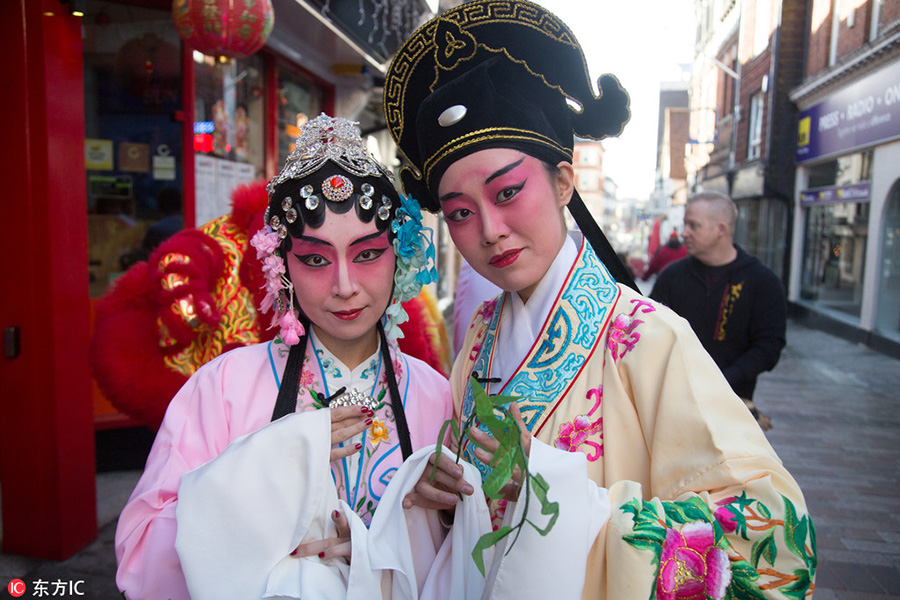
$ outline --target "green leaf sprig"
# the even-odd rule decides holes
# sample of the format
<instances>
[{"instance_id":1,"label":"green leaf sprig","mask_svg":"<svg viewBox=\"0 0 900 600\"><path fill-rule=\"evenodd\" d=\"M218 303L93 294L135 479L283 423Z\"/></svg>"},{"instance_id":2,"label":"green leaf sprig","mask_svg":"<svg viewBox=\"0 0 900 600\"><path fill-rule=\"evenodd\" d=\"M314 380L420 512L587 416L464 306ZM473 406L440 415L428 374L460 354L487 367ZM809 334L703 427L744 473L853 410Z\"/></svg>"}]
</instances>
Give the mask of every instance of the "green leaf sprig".
<instances>
[{"instance_id":1,"label":"green leaf sprig","mask_svg":"<svg viewBox=\"0 0 900 600\"><path fill-rule=\"evenodd\" d=\"M514 536L506 552L510 553L526 522L542 536L546 536L554 526L559 514L558 502L550 502L548 498L549 485L541 475L530 471L519 425L507 407L511 403L517 401L515 396L489 395L476 378L472 376L471 381L475 407L474 413L468 416L461 431L454 419L445 422L439 433L435 461L436 466L442 450L442 444L449 428L459 450L467 440L486 451L488 450L467 436L468 432L477 420L486 427L499 444L489 465L492 470L482 483L482 489L488 498L501 499L505 497L501 490L512 477L517 465L523 476L523 484L520 494L524 493L525 506L520 521L513 525L505 525L480 537L472 552L472 556L481 574L485 574L483 552L514 532ZM542 528L528 517L532 488L541 508L541 515L550 516L547 525ZM431 475L432 481L437 470L434 465ZM456 459L458 465L460 458L459 453Z\"/></svg>"}]
</instances>

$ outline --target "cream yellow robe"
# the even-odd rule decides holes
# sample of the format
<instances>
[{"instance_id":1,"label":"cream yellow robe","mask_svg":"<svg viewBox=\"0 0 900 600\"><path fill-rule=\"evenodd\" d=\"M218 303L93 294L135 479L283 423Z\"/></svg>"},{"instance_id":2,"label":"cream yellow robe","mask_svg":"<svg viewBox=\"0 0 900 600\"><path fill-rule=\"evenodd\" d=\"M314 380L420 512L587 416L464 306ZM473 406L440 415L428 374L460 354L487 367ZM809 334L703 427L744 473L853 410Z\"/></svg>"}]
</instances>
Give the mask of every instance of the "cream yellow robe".
<instances>
[{"instance_id":1,"label":"cream yellow robe","mask_svg":"<svg viewBox=\"0 0 900 600\"><path fill-rule=\"evenodd\" d=\"M517 369L487 391L515 396L532 435L559 452L581 452L587 456L589 480L608 490L613 514L596 539L584 575L583 598L621 600L692 598L802 598L813 589L816 561L814 532L801 492L751 416L702 347L687 322L668 309L613 281L590 247L582 242L574 264L558 257L547 276L563 282L553 289L541 330ZM469 379L474 370L482 378L498 376L493 367L503 363L500 327L522 326L500 318L511 302L509 294L484 303L471 322L451 375L455 415L464 418L472 411ZM536 572L532 567L521 577L572 577L569 573ZM488 469L465 447L462 454L485 474ZM515 570L515 548L505 559Z\"/></svg>"}]
</instances>

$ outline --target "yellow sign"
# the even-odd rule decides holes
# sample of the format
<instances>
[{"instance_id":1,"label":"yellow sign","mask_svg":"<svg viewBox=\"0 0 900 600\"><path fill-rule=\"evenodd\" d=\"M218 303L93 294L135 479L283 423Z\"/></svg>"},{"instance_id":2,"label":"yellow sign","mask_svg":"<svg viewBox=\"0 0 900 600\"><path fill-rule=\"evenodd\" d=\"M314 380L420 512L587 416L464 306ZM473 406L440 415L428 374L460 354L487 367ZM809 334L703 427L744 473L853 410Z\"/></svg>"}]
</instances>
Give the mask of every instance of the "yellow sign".
<instances>
[{"instance_id":1,"label":"yellow sign","mask_svg":"<svg viewBox=\"0 0 900 600\"><path fill-rule=\"evenodd\" d=\"M85 166L87 170L113 170L113 140L95 139L86 138L85 141Z\"/></svg>"},{"instance_id":2,"label":"yellow sign","mask_svg":"<svg viewBox=\"0 0 900 600\"><path fill-rule=\"evenodd\" d=\"M810 139L811 117L807 116L799 121L798 130L798 147L806 146L810 143Z\"/></svg>"}]
</instances>

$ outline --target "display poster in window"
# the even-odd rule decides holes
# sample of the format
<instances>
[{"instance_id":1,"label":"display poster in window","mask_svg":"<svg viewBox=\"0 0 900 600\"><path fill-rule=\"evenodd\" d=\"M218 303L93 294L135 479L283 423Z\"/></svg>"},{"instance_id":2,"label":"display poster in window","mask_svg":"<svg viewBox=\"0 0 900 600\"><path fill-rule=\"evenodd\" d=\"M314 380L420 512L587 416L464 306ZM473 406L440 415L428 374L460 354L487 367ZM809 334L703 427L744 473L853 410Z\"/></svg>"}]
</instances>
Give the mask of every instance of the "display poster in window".
<instances>
[{"instance_id":1,"label":"display poster in window","mask_svg":"<svg viewBox=\"0 0 900 600\"><path fill-rule=\"evenodd\" d=\"M112 140L106 139L99 139L85 138L85 168L89 170L106 171L113 170L113 144Z\"/></svg>"},{"instance_id":2,"label":"display poster in window","mask_svg":"<svg viewBox=\"0 0 900 600\"><path fill-rule=\"evenodd\" d=\"M130 172L145 173L149 172L149 145L141 143L121 142L118 145L118 160L119 170L125 172Z\"/></svg>"},{"instance_id":3,"label":"display poster in window","mask_svg":"<svg viewBox=\"0 0 900 600\"><path fill-rule=\"evenodd\" d=\"M228 213L230 209L232 191L239 185L251 182L255 176L255 167L251 164L239 163L201 154L195 154L195 187L196 223L198 227L212 220Z\"/></svg>"}]
</instances>

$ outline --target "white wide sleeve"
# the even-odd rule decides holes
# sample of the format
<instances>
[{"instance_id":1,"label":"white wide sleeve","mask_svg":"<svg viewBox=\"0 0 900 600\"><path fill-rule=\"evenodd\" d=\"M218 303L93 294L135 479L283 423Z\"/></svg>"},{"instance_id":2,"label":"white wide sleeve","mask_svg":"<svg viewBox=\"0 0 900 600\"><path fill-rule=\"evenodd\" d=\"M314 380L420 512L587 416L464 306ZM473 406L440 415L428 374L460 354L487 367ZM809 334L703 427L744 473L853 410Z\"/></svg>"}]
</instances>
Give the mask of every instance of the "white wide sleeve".
<instances>
[{"instance_id":1,"label":"white wide sleeve","mask_svg":"<svg viewBox=\"0 0 900 600\"><path fill-rule=\"evenodd\" d=\"M330 411L323 410L289 415L233 442L215 459L183 475L178 493L176 548L192 600L246 600L250 598L302 598L343 599L349 597L365 600L381 598L381 577L371 570L366 552L367 531L359 517L337 497L329 467L330 439ZM336 536L336 531L330 515L333 510L341 510L350 521L353 550L351 567L341 560L322 561L317 557L296 558L289 555L299 544Z\"/></svg>"},{"instance_id":2,"label":"white wide sleeve","mask_svg":"<svg viewBox=\"0 0 900 600\"><path fill-rule=\"evenodd\" d=\"M587 477L586 456L580 452L572 453L553 448L532 437L529 459L529 470L544 477L549 486L548 501L559 503L559 516L552 530L544 537L527 522L507 555L508 544L517 536L515 532L505 537L497 547L488 575L484 597L493 600L512 600L557 598L564 599L581 599L588 556L597 536L610 517L611 509L607 490L598 486ZM518 502L508 505L504 525L514 524L520 522L526 503L520 498ZM542 528L549 520L540 513L540 503L532 490L528 518Z\"/></svg>"},{"instance_id":3,"label":"white wide sleeve","mask_svg":"<svg viewBox=\"0 0 900 600\"><path fill-rule=\"evenodd\" d=\"M373 568L392 572L393 580L392 600L425 600L449 598L464 600L476 600L482 596L484 581L470 554L481 535L491 531L490 515L482 492L480 475L475 467L463 461L464 479L476 489L472 496L466 496L456 507L453 526L448 536L444 537L435 511L414 507L408 510L402 509L402 500L414 487L429 465L428 461L435 449L434 444L416 451L394 475L383 496L369 529L369 554ZM445 447L441 452L454 459L455 455ZM491 553L490 549L485 552L486 563L490 561Z\"/></svg>"}]
</instances>

